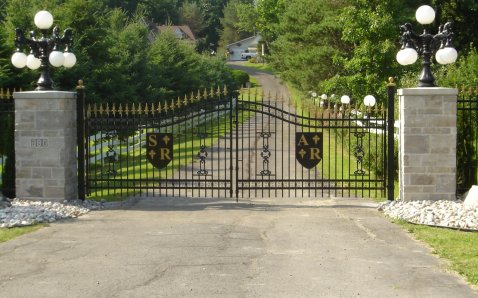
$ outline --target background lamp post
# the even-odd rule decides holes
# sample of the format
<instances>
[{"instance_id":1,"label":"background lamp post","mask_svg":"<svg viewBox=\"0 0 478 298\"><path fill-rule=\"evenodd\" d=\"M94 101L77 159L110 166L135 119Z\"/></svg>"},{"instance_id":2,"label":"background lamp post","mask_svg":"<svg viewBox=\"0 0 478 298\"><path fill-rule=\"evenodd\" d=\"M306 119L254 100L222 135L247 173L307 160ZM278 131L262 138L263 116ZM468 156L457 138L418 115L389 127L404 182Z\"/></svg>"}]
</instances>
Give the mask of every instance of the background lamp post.
<instances>
[{"instance_id":1,"label":"background lamp post","mask_svg":"<svg viewBox=\"0 0 478 298\"><path fill-rule=\"evenodd\" d=\"M366 97L365 95L363 102L365 106L367 106L366 118L367 116L368 120L370 117L369 112L370 114L370 109L375 106L376 102L376 98L372 95L367 95Z\"/></svg>"},{"instance_id":2,"label":"background lamp post","mask_svg":"<svg viewBox=\"0 0 478 298\"><path fill-rule=\"evenodd\" d=\"M347 95L343 95L340 100L342 104L346 105L350 103L350 97Z\"/></svg>"},{"instance_id":3,"label":"background lamp post","mask_svg":"<svg viewBox=\"0 0 478 298\"><path fill-rule=\"evenodd\" d=\"M310 93L313 100L315 106L317 103L317 98L318 94L314 91L310 91L312 92Z\"/></svg>"},{"instance_id":4,"label":"background lamp post","mask_svg":"<svg viewBox=\"0 0 478 298\"><path fill-rule=\"evenodd\" d=\"M321 98L320 105L321 107L325 106L328 96L325 94L323 94L319 97Z\"/></svg>"},{"instance_id":5,"label":"background lamp post","mask_svg":"<svg viewBox=\"0 0 478 298\"><path fill-rule=\"evenodd\" d=\"M375 97L371 95L368 95L364 97L364 105L368 107L372 107L375 106L376 102L376 101Z\"/></svg>"},{"instance_id":6,"label":"background lamp post","mask_svg":"<svg viewBox=\"0 0 478 298\"><path fill-rule=\"evenodd\" d=\"M340 102L341 102L340 111L343 112L342 115L345 115L346 112L344 111L347 111L347 108L350 103L350 97L347 95L343 95L342 97L341 95Z\"/></svg>"},{"instance_id":7,"label":"background lamp post","mask_svg":"<svg viewBox=\"0 0 478 298\"><path fill-rule=\"evenodd\" d=\"M63 66L67 68L73 67L76 62L76 56L71 52L73 40L71 28L64 30L63 36L59 36L59 27L54 27L52 36L48 39L47 34L47 30L53 25L53 16L47 11L39 11L34 18L35 25L39 28L42 36L40 38L36 38L34 30L30 32L30 38L26 38L22 29L18 28L15 29L15 40L16 52L12 55L11 60L12 64L18 68L22 68L26 66L33 70L40 68L41 75L37 82L37 91L48 90L52 90L53 83L49 71L49 63L55 67ZM28 46L30 53L28 56L23 53L22 46ZM60 51L61 46L64 46L64 52Z\"/></svg>"},{"instance_id":8,"label":"background lamp post","mask_svg":"<svg viewBox=\"0 0 478 298\"><path fill-rule=\"evenodd\" d=\"M431 6L423 5L416 10L416 19L420 24L425 25L423 33L420 35L415 34L410 23L400 26L400 42L402 46L400 51L397 53L396 58L399 64L404 65L409 65L415 63L420 54L423 60L422 65L423 66L419 81L419 87L435 87L434 83L435 79L430 68L431 58L434 52L436 61L441 64L450 64L455 62L457 58L457 52L454 48L452 43L453 35L453 24L449 22L439 26L438 34L434 35L430 34L427 25L431 24L435 18L435 12Z\"/></svg>"}]
</instances>

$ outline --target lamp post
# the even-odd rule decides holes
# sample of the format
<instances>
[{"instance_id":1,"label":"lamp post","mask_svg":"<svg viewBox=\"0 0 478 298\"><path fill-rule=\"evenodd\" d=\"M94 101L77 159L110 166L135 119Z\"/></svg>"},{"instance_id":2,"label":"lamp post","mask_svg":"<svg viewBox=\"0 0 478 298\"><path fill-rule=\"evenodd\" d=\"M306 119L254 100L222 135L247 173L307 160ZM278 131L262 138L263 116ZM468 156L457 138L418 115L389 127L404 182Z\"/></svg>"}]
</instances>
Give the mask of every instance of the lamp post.
<instances>
[{"instance_id":1,"label":"lamp post","mask_svg":"<svg viewBox=\"0 0 478 298\"><path fill-rule=\"evenodd\" d=\"M365 95L363 102L366 107L367 105L367 114L366 112L367 119L370 119L370 117L369 113L371 108L375 106L376 102L376 100L374 96L372 95L367 95L366 97Z\"/></svg>"},{"instance_id":2,"label":"lamp post","mask_svg":"<svg viewBox=\"0 0 478 298\"><path fill-rule=\"evenodd\" d=\"M317 103L316 101L317 99L318 94L314 91L311 91L310 94L314 103L315 106Z\"/></svg>"},{"instance_id":3,"label":"lamp post","mask_svg":"<svg viewBox=\"0 0 478 298\"><path fill-rule=\"evenodd\" d=\"M341 96L341 100L340 98L341 103L346 105L350 104L350 97L348 95L345 95Z\"/></svg>"},{"instance_id":4,"label":"lamp post","mask_svg":"<svg viewBox=\"0 0 478 298\"><path fill-rule=\"evenodd\" d=\"M427 25L431 24L435 18L435 12L431 6L423 5L417 9L416 14L417 21L424 26L424 30L422 34L418 35L414 32L410 23L400 26L400 33L401 35L400 42L402 46L396 57L397 61L402 65L409 65L415 63L420 54L423 60L422 65L423 66L418 85L420 87L435 87L434 83L435 79L430 69L431 59L434 52L436 61L441 64L450 64L455 62L457 58L457 52L454 48L452 43L453 35L453 24L449 22L439 26L438 33L435 35L430 34Z\"/></svg>"},{"instance_id":5,"label":"lamp post","mask_svg":"<svg viewBox=\"0 0 478 298\"><path fill-rule=\"evenodd\" d=\"M321 98L320 105L321 107L325 106L328 96L325 94L323 94L319 97Z\"/></svg>"},{"instance_id":6,"label":"lamp post","mask_svg":"<svg viewBox=\"0 0 478 298\"><path fill-rule=\"evenodd\" d=\"M374 96L372 95L368 95L364 97L364 105L365 105L370 108L371 107L375 106L376 102L376 100Z\"/></svg>"},{"instance_id":7,"label":"lamp post","mask_svg":"<svg viewBox=\"0 0 478 298\"><path fill-rule=\"evenodd\" d=\"M40 29L41 34L41 38L36 38L34 30L30 32L30 38L25 37L23 30L19 28L15 28L15 40L16 52L11 56L11 61L14 66L18 68L22 68L26 66L33 70L40 68L41 74L37 82L37 91L52 90L53 83L49 71L49 63L55 67L63 66L67 68L73 67L76 62L76 56L71 52L73 40L72 35L72 28L67 28L61 37L59 33L59 28L55 26L51 38L47 37L47 30L53 25L53 16L47 11L39 11L34 18L35 25ZM30 53L27 57L22 50L22 46L28 46ZM60 51L61 46L64 46L64 52Z\"/></svg>"},{"instance_id":8,"label":"lamp post","mask_svg":"<svg viewBox=\"0 0 478 298\"><path fill-rule=\"evenodd\" d=\"M348 105L350 104L350 97L347 95L342 95L344 96L341 96L340 100L341 104L340 109L343 118L345 114L346 114Z\"/></svg>"}]
</instances>

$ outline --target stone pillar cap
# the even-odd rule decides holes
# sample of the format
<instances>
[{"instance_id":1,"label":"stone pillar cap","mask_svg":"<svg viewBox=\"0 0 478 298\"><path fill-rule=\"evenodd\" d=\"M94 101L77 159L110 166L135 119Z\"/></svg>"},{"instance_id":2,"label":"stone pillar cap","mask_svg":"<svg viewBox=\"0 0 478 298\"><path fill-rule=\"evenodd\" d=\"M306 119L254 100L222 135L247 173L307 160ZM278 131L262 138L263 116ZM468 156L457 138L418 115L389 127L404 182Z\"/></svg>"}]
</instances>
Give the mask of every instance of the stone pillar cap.
<instances>
[{"instance_id":1,"label":"stone pillar cap","mask_svg":"<svg viewBox=\"0 0 478 298\"><path fill-rule=\"evenodd\" d=\"M454 88L431 87L424 88L420 88L416 87L418 88L408 88L398 89L398 95L424 95L428 96L435 95L457 95L458 93L458 89Z\"/></svg>"}]
</instances>

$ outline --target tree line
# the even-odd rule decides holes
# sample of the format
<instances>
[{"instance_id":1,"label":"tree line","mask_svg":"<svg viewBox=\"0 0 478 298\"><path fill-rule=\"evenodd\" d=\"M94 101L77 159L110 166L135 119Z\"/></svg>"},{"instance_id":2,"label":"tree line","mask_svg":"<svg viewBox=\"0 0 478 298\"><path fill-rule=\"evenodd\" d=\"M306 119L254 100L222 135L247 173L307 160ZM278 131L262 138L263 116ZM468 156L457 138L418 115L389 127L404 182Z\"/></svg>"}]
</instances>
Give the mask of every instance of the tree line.
<instances>
[{"instance_id":1,"label":"tree line","mask_svg":"<svg viewBox=\"0 0 478 298\"><path fill-rule=\"evenodd\" d=\"M432 65L439 86L453 86L464 83L471 84L476 83L478 72L478 58L476 50L478 45L478 3L474 0L431 0L426 3L418 3L412 0L259 0L251 3L247 1L231 0L237 2L236 13L238 20L235 24L237 30L260 32L269 51L266 59L279 73L284 79L303 92L314 91L331 94L348 94L357 99L369 94L376 94L381 101L385 98L385 82L389 76L397 78L401 87L416 86L421 67L420 59L412 66L403 67L394 60L399 47L399 26L407 22L412 23L416 33L421 34L422 26L415 21L415 11L420 5L427 4L435 8L436 16L434 24L430 27L431 33L437 34L438 25L450 21L454 21L455 33L454 44L460 54L457 64L446 66Z\"/></svg>"},{"instance_id":2,"label":"tree line","mask_svg":"<svg viewBox=\"0 0 478 298\"><path fill-rule=\"evenodd\" d=\"M415 86L421 67L420 63L405 67L398 65L394 58L399 48L399 25L410 21L418 33L422 29L413 18L418 4L412 0L141 0L0 0L0 73L1 87L21 87L30 91L38 76L38 72L14 69L9 60L13 50L14 27L34 30L33 17L38 10L46 9L52 12L57 26L73 28L75 40L74 51L78 58L78 64L72 69L55 69L52 76L61 90L73 89L78 79L84 79L93 100L100 101L110 98L127 101L140 101L144 98L172 97L214 85L228 85L231 91L235 83L234 74L227 68L223 60L227 45L257 33L261 35L267 50L266 60L277 70L281 77L303 92L314 91L321 93L348 94L360 99L367 94L376 94L381 101L385 96L384 83L389 76L398 77L401 87ZM460 57L456 64L447 66L432 66L439 86L453 86L457 84L476 82L478 63L476 49L478 42L478 2L471 0L430 0L428 4L436 8L437 18L431 29L434 34L439 24L451 20L455 23L455 44ZM176 40L171 33L152 36L151 24L188 24L199 41L193 45ZM218 52L217 57L211 57L210 52Z\"/></svg>"},{"instance_id":3,"label":"tree line","mask_svg":"<svg viewBox=\"0 0 478 298\"><path fill-rule=\"evenodd\" d=\"M72 69L54 68L51 72L57 88L63 90L71 90L76 86L78 79L83 79L88 91L88 100L96 102L110 100L130 102L138 102L148 99L169 98L191 93L200 89L227 85L230 91L237 87L233 74L221 58L210 55L211 50L215 50L220 39L218 28L226 0L152 0L136 1L114 0L0 0L0 20L2 24L0 31L0 78L2 88L13 87L32 90L39 75L39 71L31 71L24 69L14 69L9 60L15 49L13 42L16 27L22 28L26 32L37 29L33 22L34 14L40 10L48 10L54 15L54 26L59 26L61 30L70 27L74 30L74 44L73 51L77 57L77 63ZM158 34L152 30L153 24L166 25L188 24L198 39L196 43L187 43L176 39L173 32Z\"/></svg>"}]
</instances>

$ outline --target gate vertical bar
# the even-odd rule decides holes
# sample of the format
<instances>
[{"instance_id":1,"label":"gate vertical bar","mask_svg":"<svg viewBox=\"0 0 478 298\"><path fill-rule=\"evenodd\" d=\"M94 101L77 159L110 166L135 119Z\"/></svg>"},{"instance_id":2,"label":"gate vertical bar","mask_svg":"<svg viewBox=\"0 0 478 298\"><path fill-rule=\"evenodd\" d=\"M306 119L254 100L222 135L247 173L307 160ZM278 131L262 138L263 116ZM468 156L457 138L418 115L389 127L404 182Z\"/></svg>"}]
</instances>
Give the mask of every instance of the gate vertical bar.
<instances>
[{"instance_id":1,"label":"gate vertical bar","mask_svg":"<svg viewBox=\"0 0 478 298\"><path fill-rule=\"evenodd\" d=\"M389 82L387 86L388 90L387 110L387 132L388 136L387 145L387 177L388 181L387 186L387 198L390 202L394 200L394 176L395 172L394 153L394 121L395 123L394 114L394 109L395 87L396 85L394 81L394 78L390 77Z\"/></svg>"},{"instance_id":2,"label":"gate vertical bar","mask_svg":"<svg viewBox=\"0 0 478 298\"><path fill-rule=\"evenodd\" d=\"M231 95L227 95L225 96L229 96L229 157L230 161L229 166L230 170L229 177L230 183L229 181L230 192L229 190L230 198L234 197L233 196L233 96ZM238 158L236 155L236 159Z\"/></svg>"},{"instance_id":3,"label":"gate vertical bar","mask_svg":"<svg viewBox=\"0 0 478 298\"><path fill-rule=\"evenodd\" d=\"M234 105L230 108L234 108L235 118L235 126L236 124L235 131L235 136L236 162L236 175L235 179L236 183L236 202L238 202L239 190L239 113L238 108L239 110L239 103L238 105L239 100L239 96L237 96ZM242 125L241 126L241 132L243 128L244 129ZM243 157L243 150L241 153Z\"/></svg>"},{"instance_id":4,"label":"gate vertical bar","mask_svg":"<svg viewBox=\"0 0 478 298\"><path fill-rule=\"evenodd\" d=\"M78 174L78 198L84 201L86 192L85 189L85 162L86 158L85 157L85 114L85 94L84 90L83 81L79 80L77 88L77 140L78 152L77 156Z\"/></svg>"},{"instance_id":5,"label":"gate vertical bar","mask_svg":"<svg viewBox=\"0 0 478 298\"><path fill-rule=\"evenodd\" d=\"M14 138L15 132L15 111L14 100L9 90L7 90L5 94L2 88L0 91L0 126L1 130L0 139L0 152L4 152L0 156L0 193L12 199L16 197L15 177L16 173L15 166L15 142ZM16 93L16 90L12 91Z\"/></svg>"}]
</instances>

